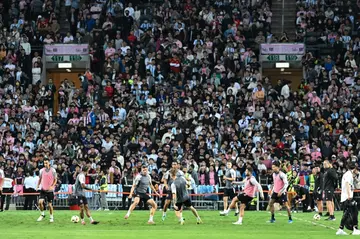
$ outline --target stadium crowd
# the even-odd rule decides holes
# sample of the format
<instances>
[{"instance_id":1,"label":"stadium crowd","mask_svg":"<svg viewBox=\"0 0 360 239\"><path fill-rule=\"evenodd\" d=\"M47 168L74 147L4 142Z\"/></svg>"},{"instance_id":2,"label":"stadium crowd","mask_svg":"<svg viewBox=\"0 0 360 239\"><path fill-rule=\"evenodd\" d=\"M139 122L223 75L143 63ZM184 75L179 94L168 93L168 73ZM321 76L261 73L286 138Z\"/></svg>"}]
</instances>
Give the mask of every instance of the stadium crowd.
<instances>
[{"instance_id":1,"label":"stadium crowd","mask_svg":"<svg viewBox=\"0 0 360 239\"><path fill-rule=\"evenodd\" d=\"M89 184L96 183L101 170L108 172L110 184L130 184L142 164L147 164L155 184L159 184L164 173L175 160L188 170L195 185L221 185L226 163L231 160L239 180L243 177L246 166L251 165L256 175L267 175L273 160L281 160L286 170L296 170L301 175L311 175L311 167L327 159L331 161L339 174L343 173L348 161L358 162L360 143L359 121L360 81L357 74L359 39L346 43L343 37L335 37L334 46L341 40L342 47L338 48L337 55L324 60L316 59L309 52L303 59L308 68L307 75L297 90L290 89L290 82L280 78L277 85L271 85L269 78L261 75L258 59L259 44L274 41L271 37L271 1L171 1L140 9L136 3L112 0L104 1L88 1L82 5L76 1L67 1L69 32L62 36L52 1L23 0L0 3L1 28L0 37L0 130L1 144L0 165L4 170L6 177L14 179L14 184L23 185L25 176L37 175L47 157L58 174L58 184L73 184L80 165L88 165L90 169L86 179ZM47 43L89 43L92 66L79 76L82 88L74 89L74 83L65 79L57 90L51 79L42 79L42 64L40 54L31 51L31 47ZM59 98L59 111L53 112L54 96Z\"/></svg>"}]
</instances>

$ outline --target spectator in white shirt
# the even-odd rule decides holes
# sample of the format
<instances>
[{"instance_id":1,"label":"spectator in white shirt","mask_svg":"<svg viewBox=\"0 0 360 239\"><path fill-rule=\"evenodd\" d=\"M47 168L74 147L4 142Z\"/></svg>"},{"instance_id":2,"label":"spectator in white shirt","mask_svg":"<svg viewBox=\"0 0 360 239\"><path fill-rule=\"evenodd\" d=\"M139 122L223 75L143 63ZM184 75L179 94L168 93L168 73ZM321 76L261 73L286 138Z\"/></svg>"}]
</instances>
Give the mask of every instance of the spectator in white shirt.
<instances>
[{"instance_id":1,"label":"spectator in white shirt","mask_svg":"<svg viewBox=\"0 0 360 239\"><path fill-rule=\"evenodd\" d=\"M36 187L39 180L39 177L34 173L33 175L27 174L27 175L24 181L24 193L35 193L36 191ZM24 210L32 210L32 208L35 204L37 195L26 195L25 198Z\"/></svg>"},{"instance_id":2,"label":"spectator in white shirt","mask_svg":"<svg viewBox=\"0 0 360 239\"><path fill-rule=\"evenodd\" d=\"M151 106L149 107L153 106L156 106L157 101L156 100L156 99L151 96L153 95L149 95L147 100L146 101L147 106Z\"/></svg>"},{"instance_id":3,"label":"spectator in white shirt","mask_svg":"<svg viewBox=\"0 0 360 239\"><path fill-rule=\"evenodd\" d=\"M70 32L68 32L66 36L64 38L63 42L64 44L71 43L75 40L74 39Z\"/></svg>"},{"instance_id":4,"label":"spectator in white shirt","mask_svg":"<svg viewBox=\"0 0 360 239\"><path fill-rule=\"evenodd\" d=\"M113 147L113 143L110 139L110 136L106 136L106 139L104 140L102 140L102 147L105 148L106 152L107 152Z\"/></svg>"}]
</instances>

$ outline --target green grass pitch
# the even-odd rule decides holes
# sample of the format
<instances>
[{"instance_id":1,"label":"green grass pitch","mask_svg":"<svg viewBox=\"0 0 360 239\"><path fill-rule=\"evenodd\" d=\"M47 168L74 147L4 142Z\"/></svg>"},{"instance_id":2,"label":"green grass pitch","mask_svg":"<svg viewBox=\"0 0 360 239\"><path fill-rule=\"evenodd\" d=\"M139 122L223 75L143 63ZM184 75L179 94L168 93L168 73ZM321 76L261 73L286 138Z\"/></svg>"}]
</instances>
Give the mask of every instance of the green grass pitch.
<instances>
[{"instance_id":1,"label":"green grass pitch","mask_svg":"<svg viewBox=\"0 0 360 239\"><path fill-rule=\"evenodd\" d=\"M58 238L65 239L79 238L84 239L89 239L93 238L100 239L106 238L145 239L149 238L164 239L210 239L214 238L219 239L237 238L256 239L279 239L292 238L296 239L325 238L336 238L335 233L338 227L341 216L340 212L336 214L337 220L333 222L324 220L316 221L313 220L313 213L300 213L292 215L294 222L288 225L286 212L278 212L276 215L276 223L273 224L267 223L270 216L268 212L246 212L242 225L233 225L237 218L234 216L234 212L225 217L219 216L219 211L198 211L204 223L197 226L196 221L190 211L184 211L185 225L179 225L173 211L168 211L166 220L163 223L161 219L162 212L158 211L155 215L154 219L157 224L148 226L147 221L149 215L147 211L134 211L128 220L123 219L126 211L92 212L93 219L100 221L99 225L91 225L86 218L86 225L76 224L71 222L71 216L78 215L78 211L55 211L54 217L56 222L50 224L47 211L46 218L41 222L35 222L39 216L39 212L35 211L8 211L0 213L0 239L13 239L24 238L41 239L45 238L54 239Z\"/></svg>"}]
</instances>

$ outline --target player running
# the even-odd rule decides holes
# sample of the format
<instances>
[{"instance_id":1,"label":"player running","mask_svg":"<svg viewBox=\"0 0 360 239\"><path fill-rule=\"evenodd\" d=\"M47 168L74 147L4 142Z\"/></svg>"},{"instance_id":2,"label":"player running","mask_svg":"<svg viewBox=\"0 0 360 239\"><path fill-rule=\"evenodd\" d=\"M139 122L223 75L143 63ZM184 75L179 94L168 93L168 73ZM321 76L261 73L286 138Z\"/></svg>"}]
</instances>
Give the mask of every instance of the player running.
<instances>
[{"instance_id":1,"label":"player running","mask_svg":"<svg viewBox=\"0 0 360 239\"><path fill-rule=\"evenodd\" d=\"M277 201L280 205L285 205L288 213L288 218L289 218L288 222L291 223L293 222L291 214L291 209L289 203L287 199L287 191L288 183L287 176L281 171L280 170L280 165L279 161L275 161L272 165L273 175L273 185L271 197L269 204L271 213L271 218L269 222L271 223L275 223L275 216L274 212L275 210L274 205Z\"/></svg>"},{"instance_id":2,"label":"player running","mask_svg":"<svg viewBox=\"0 0 360 239\"><path fill-rule=\"evenodd\" d=\"M228 208L228 209L224 210L225 215L226 214L231 210L229 209L234 208L240 201L240 211L238 221L233 223L235 225L242 225L242 221L244 216L244 212L247 205L250 202L254 199L256 191L259 191L261 199L264 199L264 196L262 188L260 184L259 184L254 176L252 176L253 171L253 167L247 167L245 172L246 176L245 180L241 182L233 182L233 184L241 184L245 183L244 190L237 195L237 197L234 197L231 203Z\"/></svg>"},{"instance_id":3,"label":"player running","mask_svg":"<svg viewBox=\"0 0 360 239\"><path fill-rule=\"evenodd\" d=\"M202 223L201 219L197 211L192 205L190 197L188 193L187 186L187 182L185 178L181 176L177 176L179 172L175 169L171 169L170 176L172 179L171 189L172 195L173 206L175 211L175 213L179 220L181 225L185 224L182 215L183 206L189 207L192 212L196 218L197 220L197 224L198 224Z\"/></svg>"},{"instance_id":4,"label":"player running","mask_svg":"<svg viewBox=\"0 0 360 239\"><path fill-rule=\"evenodd\" d=\"M229 213L225 213L225 210L228 209L228 202L229 198L231 201L234 197L235 199L235 191L232 182L236 181L236 172L233 168L232 170L232 164L231 162L227 162L226 166L227 166L225 174L223 178L225 181L224 195L223 197L224 207L224 211L220 212L220 215L223 216L227 216L228 214ZM239 213L238 204L235 204L235 208L236 210L235 215L236 217Z\"/></svg>"},{"instance_id":5,"label":"player running","mask_svg":"<svg viewBox=\"0 0 360 239\"><path fill-rule=\"evenodd\" d=\"M343 205L344 213L338 230L335 235L346 235L348 234L344 231L344 227L348 224L352 225L353 232L352 235L360 235L360 230L358 230L358 214L357 203L353 200L354 188L354 178L358 178L358 171L354 163L350 163L347 172L343 175L342 179L341 188L341 202ZM349 227L349 225L346 226Z\"/></svg>"},{"instance_id":6,"label":"player running","mask_svg":"<svg viewBox=\"0 0 360 239\"><path fill-rule=\"evenodd\" d=\"M37 220L38 222L42 221L45 217L45 211L44 213L45 206L46 201L47 203L50 214L50 223L54 222L53 211L54 211L52 203L54 199L54 191L57 181L57 174L55 169L50 166L50 161L46 158L44 161L44 166L45 167L40 170L39 180L37 185L36 190L41 189L40 194L38 205L39 203L39 206L41 215L40 216ZM41 184L41 188L40 187Z\"/></svg>"},{"instance_id":7,"label":"player running","mask_svg":"<svg viewBox=\"0 0 360 239\"><path fill-rule=\"evenodd\" d=\"M157 194L160 198L160 196L156 191L156 190L152 184L151 176L148 173L148 169L146 165L142 165L141 173L137 175L135 179L129 195L128 198L131 199L134 192L135 190L135 198L128 211L124 218L127 219L129 218L131 213L136 207L139 203L141 201L151 206L150 213L150 217L148 221L148 224L155 224L153 218L157 208L157 204L155 202L147 193L148 188L151 187L151 190Z\"/></svg>"},{"instance_id":8,"label":"player running","mask_svg":"<svg viewBox=\"0 0 360 239\"><path fill-rule=\"evenodd\" d=\"M170 176L170 171L173 169L177 171L176 172L177 177L184 177L184 173L180 169L180 164L177 164L179 163L175 161L173 162L172 163L172 169L168 170L164 175L163 177L163 181L166 194L166 199L163 207L163 211L162 220L164 221L166 217L166 213L169 206L172 200L172 194L171 189L170 187L173 181L171 175Z\"/></svg>"},{"instance_id":9,"label":"player running","mask_svg":"<svg viewBox=\"0 0 360 239\"><path fill-rule=\"evenodd\" d=\"M4 182L5 176L4 172L0 167L0 204L1 206L3 205L2 198L2 190ZM2 209L2 207L0 207L0 212L4 211Z\"/></svg>"},{"instance_id":10,"label":"player running","mask_svg":"<svg viewBox=\"0 0 360 239\"><path fill-rule=\"evenodd\" d=\"M86 224L84 218L84 212L90 220L90 223L95 225L99 223L99 222L94 220L91 215L90 210L88 206L87 198L85 196L85 191L83 190L87 190L92 191L92 189L85 186L85 177L89 169L85 166L83 166L79 175L77 176L73 193L77 200L80 208L80 212L81 224L84 225Z\"/></svg>"}]
</instances>

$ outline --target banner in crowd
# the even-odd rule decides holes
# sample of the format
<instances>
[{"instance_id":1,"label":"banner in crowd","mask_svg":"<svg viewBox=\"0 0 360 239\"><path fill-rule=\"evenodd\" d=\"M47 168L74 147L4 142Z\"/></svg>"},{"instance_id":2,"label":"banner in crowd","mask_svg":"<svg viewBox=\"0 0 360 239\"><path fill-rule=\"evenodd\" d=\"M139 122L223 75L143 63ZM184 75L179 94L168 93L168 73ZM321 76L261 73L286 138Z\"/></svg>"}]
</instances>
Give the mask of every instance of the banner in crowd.
<instances>
[{"instance_id":1,"label":"banner in crowd","mask_svg":"<svg viewBox=\"0 0 360 239\"><path fill-rule=\"evenodd\" d=\"M89 54L89 51L88 44L55 44L51 45L45 45L44 48L45 55L85 55Z\"/></svg>"},{"instance_id":2,"label":"banner in crowd","mask_svg":"<svg viewBox=\"0 0 360 239\"><path fill-rule=\"evenodd\" d=\"M287 43L283 43L285 44L261 44L260 50L262 55L269 55L273 54L280 55L284 55L288 54L295 55L301 55L305 54L305 46L304 44L300 44L294 43L296 44Z\"/></svg>"}]
</instances>

